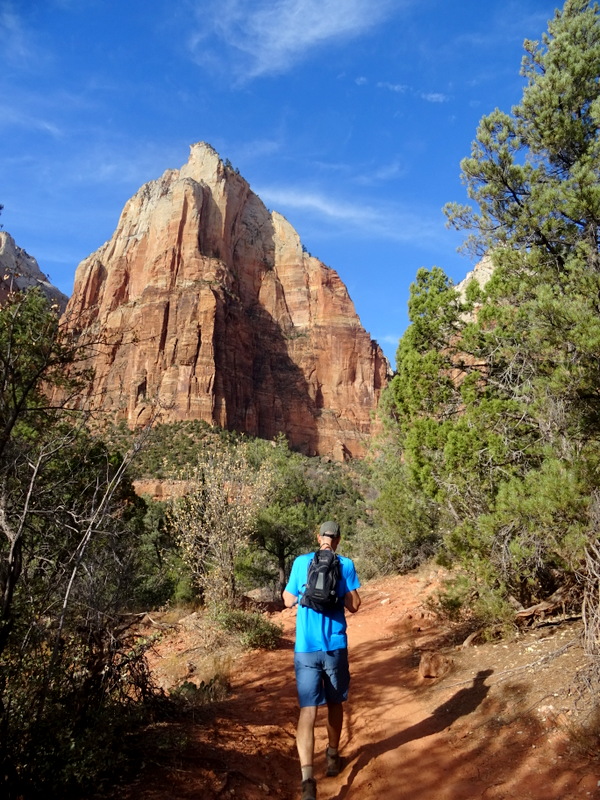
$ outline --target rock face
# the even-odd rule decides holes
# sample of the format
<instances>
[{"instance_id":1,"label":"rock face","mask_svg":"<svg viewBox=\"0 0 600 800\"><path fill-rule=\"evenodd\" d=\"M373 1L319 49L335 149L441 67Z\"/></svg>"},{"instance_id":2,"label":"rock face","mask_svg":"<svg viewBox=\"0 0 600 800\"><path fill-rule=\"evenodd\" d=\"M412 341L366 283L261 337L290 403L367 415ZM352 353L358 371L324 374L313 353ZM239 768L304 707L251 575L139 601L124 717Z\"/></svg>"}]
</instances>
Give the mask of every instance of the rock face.
<instances>
[{"instance_id":1,"label":"rock face","mask_svg":"<svg viewBox=\"0 0 600 800\"><path fill-rule=\"evenodd\" d=\"M494 267L492 259L490 255L484 255L480 261L474 265L473 270L469 271L463 280L458 283L456 287L464 298L467 286L472 280L476 280L480 287L484 288L492 276L494 271Z\"/></svg>"},{"instance_id":2,"label":"rock face","mask_svg":"<svg viewBox=\"0 0 600 800\"><path fill-rule=\"evenodd\" d=\"M373 426L371 416L389 376L389 365L381 350L362 327L346 289L336 272L304 252L298 234L280 214L268 211L243 178L223 162L209 144L193 144L188 163L143 186L125 206L113 238L79 265L66 315L86 335L102 335L109 342L94 362L96 378L87 402L137 426L147 422L155 401L160 402L162 422L197 419L267 439L283 431L292 446L307 454L331 455L337 459L364 454Z\"/></svg>"},{"instance_id":3,"label":"rock face","mask_svg":"<svg viewBox=\"0 0 600 800\"><path fill-rule=\"evenodd\" d=\"M40 288L52 302L56 304L61 312L64 311L68 298L54 286L50 283L48 279L41 271L36 260L24 250L17 246L13 238L6 231L0 231L0 301L4 299L10 292L36 286Z\"/></svg>"}]
</instances>

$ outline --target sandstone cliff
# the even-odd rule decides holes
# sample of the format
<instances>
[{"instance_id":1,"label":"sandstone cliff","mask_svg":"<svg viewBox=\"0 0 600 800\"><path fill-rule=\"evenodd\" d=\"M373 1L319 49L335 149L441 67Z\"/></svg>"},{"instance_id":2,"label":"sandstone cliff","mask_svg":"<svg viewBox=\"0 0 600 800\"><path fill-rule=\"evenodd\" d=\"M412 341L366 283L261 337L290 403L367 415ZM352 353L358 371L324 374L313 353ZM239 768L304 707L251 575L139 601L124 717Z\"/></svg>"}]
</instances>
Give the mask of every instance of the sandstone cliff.
<instances>
[{"instance_id":1,"label":"sandstone cliff","mask_svg":"<svg viewBox=\"0 0 600 800\"><path fill-rule=\"evenodd\" d=\"M0 301L6 297L13 290L23 290L30 287L39 287L50 300L57 305L60 312L64 311L68 298L54 286L41 271L36 260L24 250L17 246L13 238L5 231L0 231Z\"/></svg>"},{"instance_id":2,"label":"sandstone cliff","mask_svg":"<svg viewBox=\"0 0 600 800\"><path fill-rule=\"evenodd\" d=\"M488 254L485 254L480 261L475 264L472 270L468 272L464 279L457 284L456 287L462 300L466 300L466 291L468 286L471 281L475 280L480 287L484 288L493 275L494 267L491 256Z\"/></svg>"},{"instance_id":3,"label":"sandstone cliff","mask_svg":"<svg viewBox=\"0 0 600 800\"><path fill-rule=\"evenodd\" d=\"M136 426L146 422L157 399L162 407L161 421L198 419L267 439L285 432L292 446L308 454L327 454L339 458L363 455L372 429L372 416L390 368L381 350L362 327L346 289L336 272L304 252L297 231L279 214L268 210L242 177L224 163L208 144L193 144L188 163L145 185L125 206L113 238L79 265L66 315L87 335L102 335L109 343L95 360L96 378L87 402Z\"/></svg>"}]
</instances>

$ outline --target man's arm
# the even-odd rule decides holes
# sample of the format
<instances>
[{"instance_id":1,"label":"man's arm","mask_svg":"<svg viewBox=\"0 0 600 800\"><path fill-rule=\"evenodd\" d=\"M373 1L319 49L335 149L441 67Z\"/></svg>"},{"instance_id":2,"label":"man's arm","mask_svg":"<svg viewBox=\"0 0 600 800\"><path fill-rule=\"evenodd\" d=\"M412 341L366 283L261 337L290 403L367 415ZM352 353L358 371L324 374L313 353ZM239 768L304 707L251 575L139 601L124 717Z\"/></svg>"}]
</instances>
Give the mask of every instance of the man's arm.
<instances>
[{"instance_id":1,"label":"man's arm","mask_svg":"<svg viewBox=\"0 0 600 800\"><path fill-rule=\"evenodd\" d=\"M284 605L288 608L290 608L297 604L298 600L297 596L286 590L284 590L282 594Z\"/></svg>"},{"instance_id":2,"label":"man's arm","mask_svg":"<svg viewBox=\"0 0 600 800\"><path fill-rule=\"evenodd\" d=\"M353 590L346 593L344 597L344 604L346 609L352 613L356 613L361 605L361 599L357 590Z\"/></svg>"}]
</instances>

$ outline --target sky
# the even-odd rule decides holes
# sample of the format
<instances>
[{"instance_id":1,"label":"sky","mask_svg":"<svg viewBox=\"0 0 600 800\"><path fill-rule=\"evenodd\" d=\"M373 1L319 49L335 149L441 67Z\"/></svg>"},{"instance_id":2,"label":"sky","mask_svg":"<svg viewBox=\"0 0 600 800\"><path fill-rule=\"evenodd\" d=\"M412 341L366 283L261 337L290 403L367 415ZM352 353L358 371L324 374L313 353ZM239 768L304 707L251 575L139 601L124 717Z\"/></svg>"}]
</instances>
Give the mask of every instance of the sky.
<instances>
[{"instance_id":1,"label":"sky","mask_svg":"<svg viewBox=\"0 0 600 800\"><path fill-rule=\"evenodd\" d=\"M394 365L397 344L408 324L407 307L411 283L420 267L439 266L457 283L473 268L473 261L456 250L467 235L447 228L442 208L449 201L467 202L459 161L468 155L481 117L498 108L508 112L521 98L524 82L519 73L525 38L539 40L559 4L545 0L151 0L0 0L0 204L4 205L0 222L64 294L71 295L77 264L111 237L125 202L145 183L187 162L190 144L205 140L236 167L267 206L283 214L295 228L307 250L337 272L347 286L362 323Z\"/></svg>"}]
</instances>

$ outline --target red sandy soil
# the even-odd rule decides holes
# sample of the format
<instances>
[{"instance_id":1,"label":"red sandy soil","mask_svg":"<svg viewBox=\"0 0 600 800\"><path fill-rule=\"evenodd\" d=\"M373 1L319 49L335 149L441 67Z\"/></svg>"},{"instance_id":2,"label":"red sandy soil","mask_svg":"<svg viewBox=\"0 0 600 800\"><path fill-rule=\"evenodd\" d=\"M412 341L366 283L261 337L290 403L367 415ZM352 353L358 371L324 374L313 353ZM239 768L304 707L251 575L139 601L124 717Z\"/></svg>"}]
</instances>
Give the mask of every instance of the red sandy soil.
<instances>
[{"instance_id":1,"label":"red sandy soil","mask_svg":"<svg viewBox=\"0 0 600 800\"><path fill-rule=\"evenodd\" d=\"M419 573L374 581L361 588L363 604L358 614L348 617L352 681L341 744L345 767L335 779L324 776L325 716L321 709L317 720L315 768L319 800L510 800L567 800L600 798L599 724L590 728L592 700L580 693L576 677L583 675L586 662L579 643L580 621L553 622L521 633L513 642L503 641L460 647L466 632L438 619L429 611L425 600L440 581L436 570L424 570ZM231 691L226 698L197 708L182 721L159 722L150 733L155 743L168 741L167 749L148 748L139 778L117 794L125 800L187 800L193 798L255 800L266 797L294 800L299 797L300 774L295 747L295 724L298 712L293 674L294 609L271 614L271 620L283 626L283 637L276 651L257 651L231 656L230 675ZM170 629L158 643L152 663L156 679L168 690L186 680L199 683L210 647L194 616ZM419 677L419 664L423 653L432 651L448 658L446 674L435 678ZM579 723L587 719L588 731L572 739Z\"/></svg>"}]
</instances>

